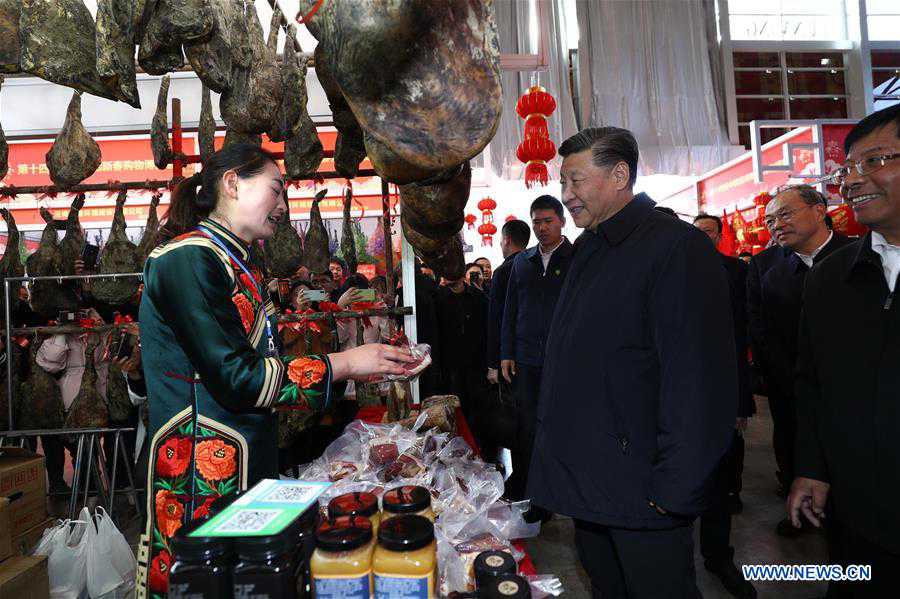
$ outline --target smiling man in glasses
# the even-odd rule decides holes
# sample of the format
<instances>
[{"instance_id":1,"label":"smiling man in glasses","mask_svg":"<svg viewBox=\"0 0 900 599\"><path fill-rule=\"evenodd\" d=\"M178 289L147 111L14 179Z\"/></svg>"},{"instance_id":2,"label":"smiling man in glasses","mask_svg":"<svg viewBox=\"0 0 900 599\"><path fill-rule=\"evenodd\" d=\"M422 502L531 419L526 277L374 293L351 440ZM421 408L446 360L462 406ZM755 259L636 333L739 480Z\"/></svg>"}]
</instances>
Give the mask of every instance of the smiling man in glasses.
<instances>
[{"instance_id":1,"label":"smiling man in glasses","mask_svg":"<svg viewBox=\"0 0 900 599\"><path fill-rule=\"evenodd\" d=\"M794 447L796 435L796 402L794 396L794 368L797 357L797 329L801 313L804 282L810 269L837 249L851 243L848 239L832 232L825 224L826 200L817 190L807 184L781 189L766 206L765 223L776 241L785 251L785 257L763 274L760 281L760 300L763 328L762 339L757 341L754 351L759 353L767 385L769 405L773 421L773 443L778 469L777 476L784 493L788 492L793 478ZM786 518L778 524L776 531L783 536L796 536L799 532Z\"/></svg>"},{"instance_id":2,"label":"smiling man in glasses","mask_svg":"<svg viewBox=\"0 0 900 599\"><path fill-rule=\"evenodd\" d=\"M865 237L838 251L812 270L806 280L804 310L800 325L796 388L798 403L798 428L796 450L796 473L788 503L789 516L797 527L802 517L819 527L827 503L832 503L839 536L839 558L845 564L871 564L873 578L868 582L847 583L840 597L895 597L900 586L900 520L895 502L900 494L900 339L900 303L894 299L900 259L900 105L873 114L860 121L845 139L847 163L839 174L842 195L860 222L872 229Z\"/></svg>"}]
</instances>

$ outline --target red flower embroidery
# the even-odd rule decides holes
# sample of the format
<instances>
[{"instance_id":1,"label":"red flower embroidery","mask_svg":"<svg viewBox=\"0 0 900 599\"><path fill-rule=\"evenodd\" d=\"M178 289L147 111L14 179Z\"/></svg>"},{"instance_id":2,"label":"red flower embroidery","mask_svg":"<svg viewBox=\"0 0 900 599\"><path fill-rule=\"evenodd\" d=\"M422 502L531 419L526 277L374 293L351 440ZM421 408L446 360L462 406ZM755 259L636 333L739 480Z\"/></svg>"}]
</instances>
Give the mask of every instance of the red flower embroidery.
<instances>
[{"instance_id":1,"label":"red flower embroidery","mask_svg":"<svg viewBox=\"0 0 900 599\"><path fill-rule=\"evenodd\" d=\"M215 500L219 498L217 494L216 496L211 496L206 498L202 504L197 507L194 511L193 515L193 519L206 518L210 516L209 508Z\"/></svg>"},{"instance_id":2,"label":"red flower embroidery","mask_svg":"<svg viewBox=\"0 0 900 599\"><path fill-rule=\"evenodd\" d=\"M152 560L149 575L149 587L151 591L155 593L166 594L168 590L168 583L169 571L172 559L170 554L167 551L163 550Z\"/></svg>"},{"instance_id":3,"label":"red flower embroidery","mask_svg":"<svg viewBox=\"0 0 900 599\"><path fill-rule=\"evenodd\" d=\"M202 476L209 481L216 481L225 479L233 475L236 471L236 448L227 444L222 439L211 439L198 443L196 453L196 465Z\"/></svg>"},{"instance_id":4,"label":"red flower embroidery","mask_svg":"<svg viewBox=\"0 0 900 599\"><path fill-rule=\"evenodd\" d=\"M174 437L167 440L158 450L156 466L156 473L164 477L177 477L184 473L189 465L191 457L192 442L190 438L182 437Z\"/></svg>"},{"instance_id":5,"label":"red flower embroidery","mask_svg":"<svg viewBox=\"0 0 900 599\"><path fill-rule=\"evenodd\" d=\"M237 293L231 298L236 307L246 332L249 334L252 328L254 321L254 310L249 300L243 293Z\"/></svg>"},{"instance_id":6,"label":"red flower embroidery","mask_svg":"<svg viewBox=\"0 0 900 599\"><path fill-rule=\"evenodd\" d=\"M155 503L155 511L159 532L166 538L172 538L182 525L182 520L184 513L184 507L173 492L168 490L161 490L156 492Z\"/></svg>"},{"instance_id":7,"label":"red flower embroidery","mask_svg":"<svg viewBox=\"0 0 900 599\"><path fill-rule=\"evenodd\" d=\"M247 290L251 295L258 303L262 303L262 299L261 297L255 280L251 279L246 273L242 273L239 275L239 279L243 288Z\"/></svg>"},{"instance_id":8,"label":"red flower embroidery","mask_svg":"<svg viewBox=\"0 0 900 599\"><path fill-rule=\"evenodd\" d=\"M310 388L321 382L326 373L326 367L324 361L307 358L298 358L291 361L288 365L287 373L290 380L305 389Z\"/></svg>"}]
</instances>

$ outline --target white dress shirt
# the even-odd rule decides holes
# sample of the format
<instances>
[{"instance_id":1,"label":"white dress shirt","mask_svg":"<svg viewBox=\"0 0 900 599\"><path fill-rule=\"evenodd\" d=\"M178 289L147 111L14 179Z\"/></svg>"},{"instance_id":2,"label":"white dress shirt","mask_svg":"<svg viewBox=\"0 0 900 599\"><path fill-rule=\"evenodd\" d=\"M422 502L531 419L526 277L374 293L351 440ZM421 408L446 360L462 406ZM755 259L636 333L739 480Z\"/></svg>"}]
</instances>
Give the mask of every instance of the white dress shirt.
<instances>
[{"instance_id":1,"label":"white dress shirt","mask_svg":"<svg viewBox=\"0 0 900 599\"><path fill-rule=\"evenodd\" d=\"M879 232L872 231L871 241L873 250L880 255L884 273L889 289L893 293L895 289L900 268L900 246L890 244Z\"/></svg>"},{"instance_id":2,"label":"white dress shirt","mask_svg":"<svg viewBox=\"0 0 900 599\"><path fill-rule=\"evenodd\" d=\"M553 254L562 244L566 240L563 236L559 243L552 249L548 252L544 253L539 244L538 248L542 262L545 274L550 260Z\"/></svg>"},{"instance_id":3,"label":"white dress shirt","mask_svg":"<svg viewBox=\"0 0 900 599\"><path fill-rule=\"evenodd\" d=\"M833 236L833 232L830 232L828 237L823 244L818 247L812 254L808 255L802 254L796 251L795 253L804 263L808 268L812 268L814 261L814 259L828 243L832 240Z\"/></svg>"}]
</instances>

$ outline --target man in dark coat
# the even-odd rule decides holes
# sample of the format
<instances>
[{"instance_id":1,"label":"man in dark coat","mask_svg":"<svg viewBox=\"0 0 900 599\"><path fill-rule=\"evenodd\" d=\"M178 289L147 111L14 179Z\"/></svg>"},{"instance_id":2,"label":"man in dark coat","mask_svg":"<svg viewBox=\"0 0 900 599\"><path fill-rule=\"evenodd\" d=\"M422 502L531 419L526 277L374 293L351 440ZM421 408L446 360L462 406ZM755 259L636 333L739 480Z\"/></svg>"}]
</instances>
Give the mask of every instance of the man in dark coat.
<instances>
[{"instance_id":1,"label":"man in dark coat","mask_svg":"<svg viewBox=\"0 0 900 599\"><path fill-rule=\"evenodd\" d=\"M526 498L525 489L534 440L541 375L544 362L544 348L550 324L571 257L572 245L561 233L565 223L563 206L555 197L544 195L535 199L530 208L533 229L538 241L537 245L522 252L514 260L506 294L501 337L501 368L504 380L513 385L516 408L516 447L512 448L513 472L506 484L507 497L518 500ZM548 520L552 514L536 508L525 516L528 521Z\"/></svg>"},{"instance_id":2,"label":"man in dark coat","mask_svg":"<svg viewBox=\"0 0 900 599\"><path fill-rule=\"evenodd\" d=\"M748 350L746 307L747 266L741 259L718 253L728 280L739 384L738 407L737 417L730 447L719 466L714 487L714 497L710 508L700 519L700 545L706 569L718 577L727 590L737 598L756 598L756 590L750 582L746 581L734 563L734 549L730 546L731 516L743 509L739 494L741 489L745 447L743 435L747 428L748 420L755 412L751 386L751 378ZM694 224L710 238L714 247L718 246L722 233L722 220L717 216L701 214L694 218Z\"/></svg>"},{"instance_id":3,"label":"man in dark coat","mask_svg":"<svg viewBox=\"0 0 900 599\"><path fill-rule=\"evenodd\" d=\"M789 488L793 477L793 455L796 432L796 403L794 397L794 370L797 358L797 333L802 305L803 284L809 269L839 248L849 244L850 240L829 230L825 222L827 200L811 186L802 185L786 188L779 193L766 205L766 222L778 244L786 250L786 255L760 277L760 304L762 328L761 345L754 348L754 354L759 353L763 361L770 410L773 418L773 441L780 482L785 490ZM778 524L776 531L783 536L796 536L797 530L785 519Z\"/></svg>"},{"instance_id":4,"label":"man in dark coat","mask_svg":"<svg viewBox=\"0 0 900 599\"><path fill-rule=\"evenodd\" d=\"M467 284L463 277L440 287L437 293L436 309L441 345L441 362L443 383L445 392L459 396L464 415L476 433L482 430L477 408L485 388L487 368L486 353L487 299L482 291Z\"/></svg>"},{"instance_id":5,"label":"man in dark coat","mask_svg":"<svg viewBox=\"0 0 900 599\"><path fill-rule=\"evenodd\" d=\"M838 563L871 565L871 581L840 584L836 596L858 598L896 597L900 586L900 518L897 514L896 499L900 493L900 453L897 440L900 436L900 302L897 297L900 262L900 105L874 113L858 123L845 139L846 165L837 175L844 201L851 206L858 221L872 230L865 237L837 251L811 271L806 280L803 314L800 326L796 389L798 404L798 430L796 450L796 475L788 502L789 514L795 526L800 526L800 514L819 527L828 501L833 504L832 518L837 521L840 540Z\"/></svg>"},{"instance_id":6,"label":"man in dark coat","mask_svg":"<svg viewBox=\"0 0 900 599\"><path fill-rule=\"evenodd\" d=\"M498 384L499 380L500 356L500 337L508 284L512 269L512 265L516 256L527 247L531 234L529 227L523 220L512 220L504 224L501 230L501 249L504 259L503 263L493 272L489 298L489 306L487 346L488 379L493 384Z\"/></svg>"},{"instance_id":7,"label":"man in dark coat","mask_svg":"<svg viewBox=\"0 0 900 599\"><path fill-rule=\"evenodd\" d=\"M432 365L422 372L419 379L420 395L422 399L443 393L442 366L442 345L440 336L437 312L437 301L438 287L434 280L422 272L421 263L416 259L415 269L415 313L418 343L430 344ZM398 305L403 306L403 290L402 285L397 288L396 296ZM402 327L403 321L402 317L397 319L397 326Z\"/></svg>"},{"instance_id":8,"label":"man in dark coat","mask_svg":"<svg viewBox=\"0 0 900 599\"><path fill-rule=\"evenodd\" d=\"M560 145L563 200L576 225L585 230L577 240L567 279L558 301L546 346L546 359L541 384L537 431L527 490L537 504L575 519L575 539L580 558L592 581L594 597L635 599L697 596L692 545L692 520L709 506L713 474L732 440L737 408L738 377L732 328L729 292L721 262L706 236L689 224L653 210L654 202L644 194L632 195L638 161L638 146L630 131L613 127L585 129Z\"/></svg>"}]
</instances>

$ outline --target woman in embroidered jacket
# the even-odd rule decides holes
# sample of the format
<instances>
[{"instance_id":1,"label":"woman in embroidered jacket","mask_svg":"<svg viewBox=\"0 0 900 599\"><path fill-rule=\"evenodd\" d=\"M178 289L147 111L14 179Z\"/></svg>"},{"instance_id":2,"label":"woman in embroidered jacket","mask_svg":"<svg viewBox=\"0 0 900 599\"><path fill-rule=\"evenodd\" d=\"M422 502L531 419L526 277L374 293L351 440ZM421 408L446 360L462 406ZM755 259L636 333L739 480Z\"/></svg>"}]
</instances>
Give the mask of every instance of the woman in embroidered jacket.
<instances>
[{"instance_id":1,"label":"woman in embroidered jacket","mask_svg":"<svg viewBox=\"0 0 900 599\"><path fill-rule=\"evenodd\" d=\"M208 512L209 505L220 496L249 487L262 478L277 477L277 409L323 410L329 402L332 382L377 374L400 373L404 362L411 360L407 351L374 343L336 354L300 356L279 355L273 305L258 270L250 264L248 245L271 236L286 207L283 177L272 157L256 146L236 144L215 153L201 172L185 180L175 190L163 230L164 242L151 253L144 267L144 290L140 311L143 360L150 410L150 462L148 476L148 528L140 543L137 580L138 597L163 597L167 594L171 539L183 524Z\"/></svg>"}]
</instances>

